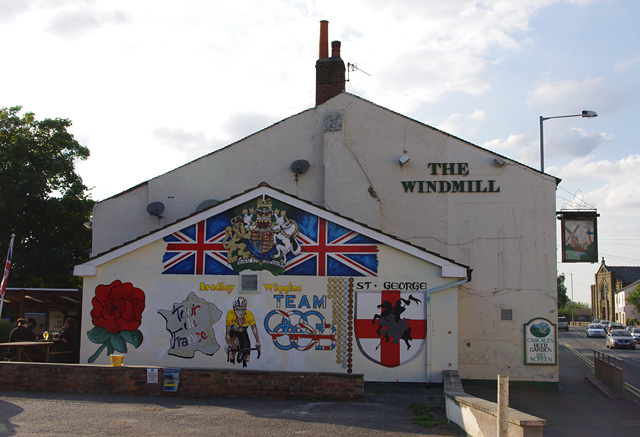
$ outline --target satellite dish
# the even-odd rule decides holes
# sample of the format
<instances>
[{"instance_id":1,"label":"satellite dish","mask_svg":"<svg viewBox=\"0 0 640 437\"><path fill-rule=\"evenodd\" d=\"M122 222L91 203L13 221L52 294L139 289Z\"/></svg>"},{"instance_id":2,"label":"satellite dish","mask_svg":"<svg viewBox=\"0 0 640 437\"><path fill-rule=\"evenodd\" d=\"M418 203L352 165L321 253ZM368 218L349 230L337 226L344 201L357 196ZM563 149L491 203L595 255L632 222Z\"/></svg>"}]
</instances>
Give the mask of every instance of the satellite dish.
<instances>
[{"instance_id":1,"label":"satellite dish","mask_svg":"<svg viewBox=\"0 0 640 437\"><path fill-rule=\"evenodd\" d=\"M219 203L219 201L215 199L207 199L200 203L196 208L194 212L198 212L202 211Z\"/></svg>"},{"instance_id":2,"label":"satellite dish","mask_svg":"<svg viewBox=\"0 0 640 437\"><path fill-rule=\"evenodd\" d=\"M291 165L291 169L296 175L300 175L306 173L309 169L310 167L310 163L306 160L295 160Z\"/></svg>"},{"instance_id":3,"label":"satellite dish","mask_svg":"<svg viewBox=\"0 0 640 437\"><path fill-rule=\"evenodd\" d=\"M154 216L160 218L165 209L165 205L161 202L151 202L147 207L147 212L152 216Z\"/></svg>"}]
</instances>

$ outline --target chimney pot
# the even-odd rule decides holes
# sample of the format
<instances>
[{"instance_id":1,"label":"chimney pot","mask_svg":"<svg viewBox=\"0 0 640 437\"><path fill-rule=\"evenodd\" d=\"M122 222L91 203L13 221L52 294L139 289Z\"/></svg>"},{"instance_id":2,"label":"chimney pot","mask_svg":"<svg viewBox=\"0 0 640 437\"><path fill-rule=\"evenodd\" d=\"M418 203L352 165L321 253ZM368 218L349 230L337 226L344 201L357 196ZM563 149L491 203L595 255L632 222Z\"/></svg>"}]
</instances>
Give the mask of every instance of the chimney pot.
<instances>
[{"instance_id":1,"label":"chimney pot","mask_svg":"<svg viewBox=\"0 0 640 437\"><path fill-rule=\"evenodd\" d=\"M339 58L340 56L341 41L332 41L332 45L331 43L332 48L332 52L331 57L335 57Z\"/></svg>"},{"instance_id":2,"label":"chimney pot","mask_svg":"<svg viewBox=\"0 0 640 437\"><path fill-rule=\"evenodd\" d=\"M319 51L319 59L327 58L329 56L328 53L328 21L323 19L320 23L320 28Z\"/></svg>"}]
</instances>

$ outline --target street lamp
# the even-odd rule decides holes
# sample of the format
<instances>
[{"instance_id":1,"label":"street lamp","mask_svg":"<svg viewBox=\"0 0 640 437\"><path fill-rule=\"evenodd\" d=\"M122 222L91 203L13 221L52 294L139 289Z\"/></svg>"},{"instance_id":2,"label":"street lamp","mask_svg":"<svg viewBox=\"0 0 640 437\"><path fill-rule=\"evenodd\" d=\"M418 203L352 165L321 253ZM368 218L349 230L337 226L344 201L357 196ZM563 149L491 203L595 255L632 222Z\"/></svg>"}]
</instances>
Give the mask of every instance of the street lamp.
<instances>
[{"instance_id":1,"label":"street lamp","mask_svg":"<svg viewBox=\"0 0 640 437\"><path fill-rule=\"evenodd\" d=\"M599 116L595 111L587 110L583 110L580 114L570 115L556 116L546 117L540 116L539 119L540 141L540 164L541 172L544 172L544 149L543 126L543 122L546 120L560 118L580 117L587 118L593 118Z\"/></svg>"},{"instance_id":2,"label":"street lamp","mask_svg":"<svg viewBox=\"0 0 640 437\"><path fill-rule=\"evenodd\" d=\"M571 276L571 321L573 324L574 320L574 308L573 289L573 274L571 273L560 273L563 275L567 275L567 274Z\"/></svg>"}]
</instances>

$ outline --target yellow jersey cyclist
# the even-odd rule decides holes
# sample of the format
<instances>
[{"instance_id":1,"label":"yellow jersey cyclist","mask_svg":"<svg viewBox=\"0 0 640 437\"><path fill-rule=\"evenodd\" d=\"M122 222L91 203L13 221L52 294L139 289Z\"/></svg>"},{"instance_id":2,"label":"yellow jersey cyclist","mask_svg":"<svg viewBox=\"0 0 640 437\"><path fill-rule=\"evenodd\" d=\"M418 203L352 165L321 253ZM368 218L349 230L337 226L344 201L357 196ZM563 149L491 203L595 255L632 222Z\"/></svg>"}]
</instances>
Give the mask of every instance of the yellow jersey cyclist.
<instances>
[{"instance_id":1,"label":"yellow jersey cyclist","mask_svg":"<svg viewBox=\"0 0 640 437\"><path fill-rule=\"evenodd\" d=\"M261 346L257 327L253 314L247 310L247 300L243 297L238 297L233 304L233 309L227 313L225 339L227 344L226 349L229 354L229 359L231 363L235 363L236 354L239 350L243 355L244 363L249 363L251 344L248 333L248 328L250 327L256 342L255 349L260 350ZM239 363L242 357L238 357Z\"/></svg>"}]
</instances>

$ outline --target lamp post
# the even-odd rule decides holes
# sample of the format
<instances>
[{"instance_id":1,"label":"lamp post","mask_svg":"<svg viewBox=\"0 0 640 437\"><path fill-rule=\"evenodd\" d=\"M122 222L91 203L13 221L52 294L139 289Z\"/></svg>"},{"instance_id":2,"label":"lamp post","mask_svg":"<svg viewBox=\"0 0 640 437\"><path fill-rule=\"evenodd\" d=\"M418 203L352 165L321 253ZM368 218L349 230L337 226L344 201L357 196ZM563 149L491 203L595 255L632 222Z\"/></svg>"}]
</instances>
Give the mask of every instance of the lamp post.
<instances>
[{"instance_id":1,"label":"lamp post","mask_svg":"<svg viewBox=\"0 0 640 437\"><path fill-rule=\"evenodd\" d=\"M573 324L574 320L574 309L573 290L573 274L571 273L562 273L562 275L570 275L571 277L571 321Z\"/></svg>"},{"instance_id":2,"label":"lamp post","mask_svg":"<svg viewBox=\"0 0 640 437\"><path fill-rule=\"evenodd\" d=\"M587 118L593 118L599 115L594 111L588 110L584 110L579 114L572 115L554 116L548 117L540 116L539 119L540 143L540 164L541 172L544 172L544 147L543 126L543 122L546 120L560 118L580 117Z\"/></svg>"}]
</instances>

